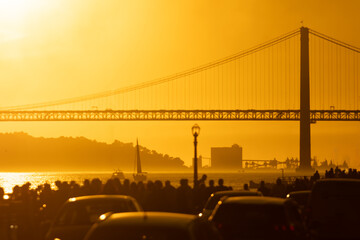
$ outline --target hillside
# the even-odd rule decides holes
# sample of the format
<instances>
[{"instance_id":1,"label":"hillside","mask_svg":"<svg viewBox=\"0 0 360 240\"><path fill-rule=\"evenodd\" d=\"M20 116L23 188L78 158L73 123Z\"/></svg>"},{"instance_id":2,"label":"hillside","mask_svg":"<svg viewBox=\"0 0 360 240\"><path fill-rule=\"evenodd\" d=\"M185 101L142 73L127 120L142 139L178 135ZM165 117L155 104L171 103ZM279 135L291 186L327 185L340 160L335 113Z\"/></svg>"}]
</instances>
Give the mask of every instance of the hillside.
<instances>
[{"instance_id":1,"label":"hillside","mask_svg":"<svg viewBox=\"0 0 360 240\"><path fill-rule=\"evenodd\" d=\"M134 171L135 147L132 143L123 143L117 140L110 144L87 139L83 137L74 138L70 137L51 138L33 137L25 133L0 133L0 172L13 171L112 171L119 168L124 171ZM142 165L144 171L183 171L189 170L181 159L158 153L156 151L140 146L140 154Z\"/></svg>"}]
</instances>

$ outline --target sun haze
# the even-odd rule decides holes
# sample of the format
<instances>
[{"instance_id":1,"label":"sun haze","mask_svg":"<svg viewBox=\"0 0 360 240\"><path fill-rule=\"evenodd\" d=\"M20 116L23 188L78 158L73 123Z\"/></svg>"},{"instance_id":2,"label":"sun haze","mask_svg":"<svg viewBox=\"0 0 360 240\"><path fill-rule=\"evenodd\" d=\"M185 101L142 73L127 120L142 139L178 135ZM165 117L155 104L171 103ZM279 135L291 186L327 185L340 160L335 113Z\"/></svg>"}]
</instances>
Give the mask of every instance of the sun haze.
<instances>
[{"instance_id":1,"label":"sun haze","mask_svg":"<svg viewBox=\"0 0 360 240\"><path fill-rule=\"evenodd\" d=\"M72 98L121 88L157 79L221 59L305 26L355 46L360 46L359 1L337 1L333 0L309 1L265 0L247 1L243 0L223 1L167 1L163 0L147 1L113 1L32 0L0 0L0 108ZM82 136L110 143L117 139L123 142L134 142L138 136L143 146L180 158L190 165L193 154L191 127L196 122L154 122L123 122L0 122L0 132L22 131L38 137ZM299 156L299 122L283 122L209 121L200 123L199 154L210 158L210 147L238 145L243 147L244 159L280 159ZM322 160L326 158L340 163L348 159L353 167L360 167L359 135L360 127L358 122L319 122L312 125L312 155Z\"/></svg>"}]
</instances>

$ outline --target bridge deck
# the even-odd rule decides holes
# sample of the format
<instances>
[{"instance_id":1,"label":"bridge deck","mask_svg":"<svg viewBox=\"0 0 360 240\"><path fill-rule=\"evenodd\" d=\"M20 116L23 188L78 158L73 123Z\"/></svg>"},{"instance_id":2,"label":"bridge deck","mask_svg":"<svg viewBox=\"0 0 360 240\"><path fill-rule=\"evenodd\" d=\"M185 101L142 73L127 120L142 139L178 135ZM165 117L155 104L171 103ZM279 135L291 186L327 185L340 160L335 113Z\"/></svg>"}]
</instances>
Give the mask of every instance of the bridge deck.
<instances>
[{"instance_id":1,"label":"bridge deck","mask_svg":"<svg viewBox=\"0 0 360 240\"><path fill-rule=\"evenodd\" d=\"M0 121L131 121L176 120L249 120L264 120L277 121L281 120L286 121L300 121L300 110L125 110L104 110L72 111L43 111L0 111ZM313 122L318 121L360 121L360 110L355 110L351 111L347 110L310 110L310 117Z\"/></svg>"}]
</instances>

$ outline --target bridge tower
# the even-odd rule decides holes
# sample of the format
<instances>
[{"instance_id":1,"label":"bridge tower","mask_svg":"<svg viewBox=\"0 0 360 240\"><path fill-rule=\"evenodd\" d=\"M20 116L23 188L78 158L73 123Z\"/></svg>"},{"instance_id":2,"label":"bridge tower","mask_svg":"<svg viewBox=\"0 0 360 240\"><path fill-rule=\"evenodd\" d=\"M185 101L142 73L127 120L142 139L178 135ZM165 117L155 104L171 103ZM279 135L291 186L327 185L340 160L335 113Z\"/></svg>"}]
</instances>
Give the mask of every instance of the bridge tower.
<instances>
[{"instance_id":1,"label":"bridge tower","mask_svg":"<svg viewBox=\"0 0 360 240\"><path fill-rule=\"evenodd\" d=\"M309 71L309 29L305 27L301 27L300 32L300 39L301 43L300 70L300 162L299 171L311 171L311 149L310 126L311 123L310 118L310 88L309 84L310 80Z\"/></svg>"}]
</instances>

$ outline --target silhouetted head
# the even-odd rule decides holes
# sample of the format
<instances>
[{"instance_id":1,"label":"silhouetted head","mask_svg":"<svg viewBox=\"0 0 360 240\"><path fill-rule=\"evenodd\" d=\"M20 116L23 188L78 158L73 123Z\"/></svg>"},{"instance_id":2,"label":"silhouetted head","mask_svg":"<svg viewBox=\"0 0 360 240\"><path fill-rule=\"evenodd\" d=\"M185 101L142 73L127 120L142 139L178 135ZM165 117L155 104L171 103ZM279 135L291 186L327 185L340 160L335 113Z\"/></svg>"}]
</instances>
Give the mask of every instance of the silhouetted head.
<instances>
[{"instance_id":1,"label":"silhouetted head","mask_svg":"<svg viewBox=\"0 0 360 240\"><path fill-rule=\"evenodd\" d=\"M56 180L55 182L55 186L58 188L62 187L61 186L61 181L60 180Z\"/></svg>"},{"instance_id":2,"label":"silhouetted head","mask_svg":"<svg viewBox=\"0 0 360 240\"><path fill-rule=\"evenodd\" d=\"M137 188L137 183L135 182L131 182L130 187L132 190L136 190Z\"/></svg>"},{"instance_id":3,"label":"silhouetted head","mask_svg":"<svg viewBox=\"0 0 360 240\"><path fill-rule=\"evenodd\" d=\"M130 185L130 180L129 179L125 179L123 183L123 185L128 186Z\"/></svg>"},{"instance_id":4,"label":"silhouetted head","mask_svg":"<svg viewBox=\"0 0 360 240\"><path fill-rule=\"evenodd\" d=\"M43 187L43 191L51 191L51 187L49 183L45 183Z\"/></svg>"},{"instance_id":5,"label":"silhouetted head","mask_svg":"<svg viewBox=\"0 0 360 240\"><path fill-rule=\"evenodd\" d=\"M90 184L90 180L89 179L85 179L83 183L84 186L89 186Z\"/></svg>"},{"instance_id":6,"label":"silhouetted head","mask_svg":"<svg viewBox=\"0 0 360 240\"><path fill-rule=\"evenodd\" d=\"M114 178L113 181L115 186L120 187L121 185L120 179L118 178Z\"/></svg>"},{"instance_id":7,"label":"silhouetted head","mask_svg":"<svg viewBox=\"0 0 360 240\"><path fill-rule=\"evenodd\" d=\"M148 181L147 182L146 189L148 190L152 190L154 185L154 183L150 180Z\"/></svg>"},{"instance_id":8,"label":"silhouetted head","mask_svg":"<svg viewBox=\"0 0 360 240\"><path fill-rule=\"evenodd\" d=\"M260 184L261 187L264 187L265 186L265 182L263 181L261 181Z\"/></svg>"},{"instance_id":9,"label":"silhouetted head","mask_svg":"<svg viewBox=\"0 0 360 240\"><path fill-rule=\"evenodd\" d=\"M165 183L166 188L167 187L171 186L171 184L169 180L166 180Z\"/></svg>"},{"instance_id":10,"label":"silhouetted head","mask_svg":"<svg viewBox=\"0 0 360 240\"><path fill-rule=\"evenodd\" d=\"M137 185L138 189L143 191L144 189L145 191L145 186L143 182L141 181L139 181Z\"/></svg>"},{"instance_id":11,"label":"silhouetted head","mask_svg":"<svg viewBox=\"0 0 360 240\"><path fill-rule=\"evenodd\" d=\"M218 181L218 185L221 186L223 186L224 182L224 181L221 177Z\"/></svg>"},{"instance_id":12,"label":"silhouetted head","mask_svg":"<svg viewBox=\"0 0 360 240\"><path fill-rule=\"evenodd\" d=\"M188 184L188 179L181 179L180 181L180 185L183 186L187 186Z\"/></svg>"},{"instance_id":13,"label":"silhouetted head","mask_svg":"<svg viewBox=\"0 0 360 240\"><path fill-rule=\"evenodd\" d=\"M209 186L212 187L214 186L214 180L209 180Z\"/></svg>"},{"instance_id":14,"label":"silhouetted head","mask_svg":"<svg viewBox=\"0 0 360 240\"><path fill-rule=\"evenodd\" d=\"M156 180L154 183L155 188L157 189L161 189L163 186L162 182L160 180Z\"/></svg>"},{"instance_id":15,"label":"silhouetted head","mask_svg":"<svg viewBox=\"0 0 360 240\"><path fill-rule=\"evenodd\" d=\"M201 180L205 182L207 178L207 175L205 174L203 174L201 178Z\"/></svg>"},{"instance_id":16,"label":"silhouetted head","mask_svg":"<svg viewBox=\"0 0 360 240\"><path fill-rule=\"evenodd\" d=\"M282 184L282 182L280 178L277 178L276 183L278 185Z\"/></svg>"}]
</instances>

